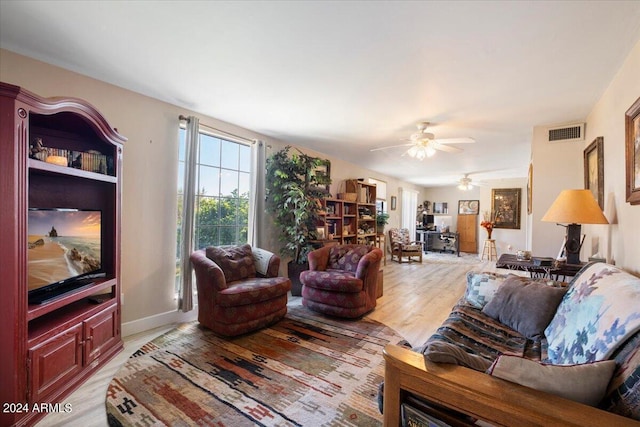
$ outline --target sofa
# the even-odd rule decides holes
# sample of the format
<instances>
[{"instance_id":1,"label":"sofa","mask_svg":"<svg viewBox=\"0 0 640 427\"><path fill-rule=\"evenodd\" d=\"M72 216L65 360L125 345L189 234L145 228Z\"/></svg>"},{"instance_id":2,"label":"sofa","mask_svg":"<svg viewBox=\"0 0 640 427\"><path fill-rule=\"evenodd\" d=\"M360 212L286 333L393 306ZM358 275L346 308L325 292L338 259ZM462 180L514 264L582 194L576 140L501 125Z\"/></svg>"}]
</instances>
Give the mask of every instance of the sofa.
<instances>
[{"instance_id":1,"label":"sofa","mask_svg":"<svg viewBox=\"0 0 640 427\"><path fill-rule=\"evenodd\" d=\"M198 322L220 335L229 337L244 334L271 325L284 317L287 311L288 292L291 288L291 281L285 277L278 277L280 258L271 252L247 244L238 246L229 245L223 246L212 246L195 251L189 256L195 272L198 302Z\"/></svg>"},{"instance_id":2,"label":"sofa","mask_svg":"<svg viewBox=\"0 0 640 427\"><path fill-rule=\"evenodd\" d=\"M325 246L308 253L309 270L302 272L300 278L302 285L302 305L314 311L333 316L347 318L358 318L375 308L377 300L378 275L382 258L382 251L376 247L365 245L346 244L342 245Z\"/></svg>"},{"instance_id":3,"label":"sofa","mask_svg":"<svg viewBox=\"0 0 640 427\"><path fill-rule=\"evenodd\" d=\"M386 426L399 426L401 415L409 416L416 407L427 416L455 425L481 422L496 425L594 425L640 425L640 279L612 265L604 263L592 263L587 265L567 284L547 279L534 279L508 274L481 272L468 272L466 292L437 331L422 346L410 348L390 345L385 348L385 382L380 396Z\"/></svg>"}]
</instances>

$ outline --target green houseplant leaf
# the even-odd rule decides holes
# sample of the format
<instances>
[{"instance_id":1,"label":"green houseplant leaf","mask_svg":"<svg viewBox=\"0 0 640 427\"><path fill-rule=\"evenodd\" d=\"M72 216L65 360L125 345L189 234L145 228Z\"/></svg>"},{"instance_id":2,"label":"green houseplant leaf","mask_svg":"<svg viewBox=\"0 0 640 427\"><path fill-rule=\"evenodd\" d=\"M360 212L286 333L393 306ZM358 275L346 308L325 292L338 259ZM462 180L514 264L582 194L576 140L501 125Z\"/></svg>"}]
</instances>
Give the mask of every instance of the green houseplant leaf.
<instances>
[{"instance_id":1,"label":"green houseplant leaf","mask_svg":"<svg viewBox=\"0 0 640 427\"><path fill-rule=\"evenodd\" d=\"M320 201L330 195L326 188L332 181L326 173L313 173L317 168L329 164L326 160L304 154L298 150L292 153L291 146L287 146L267 159L266 172L267 212L273 215L273 219L278 231L279 239L282 244L281 255L291 257L295 263L302 264L306 262L308 252L313 250L311 242L315 237L318 215L322 205Z\"/></svg>"}]
</instances>

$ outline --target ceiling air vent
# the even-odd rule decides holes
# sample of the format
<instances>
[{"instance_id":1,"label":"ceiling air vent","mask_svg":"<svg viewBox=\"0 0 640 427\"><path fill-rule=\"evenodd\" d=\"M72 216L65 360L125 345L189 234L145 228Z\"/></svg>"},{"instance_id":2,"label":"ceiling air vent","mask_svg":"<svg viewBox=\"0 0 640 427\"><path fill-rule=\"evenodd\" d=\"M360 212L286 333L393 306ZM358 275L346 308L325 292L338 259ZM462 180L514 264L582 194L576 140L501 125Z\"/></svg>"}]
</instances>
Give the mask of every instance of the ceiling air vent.
<instances>
[{"instance_id":1,"label":"ceiling air vent","mask_svg":"<svg viewBox=\"0 0 640 427\"><path fill-rule=\"evenodd\" d=\"M583 141L585 137L584 135L585 125L584 123L575 124L567 125L561 127L551 128L548 131L548 142L553 142Z\"/></svg>"}]
</instances>

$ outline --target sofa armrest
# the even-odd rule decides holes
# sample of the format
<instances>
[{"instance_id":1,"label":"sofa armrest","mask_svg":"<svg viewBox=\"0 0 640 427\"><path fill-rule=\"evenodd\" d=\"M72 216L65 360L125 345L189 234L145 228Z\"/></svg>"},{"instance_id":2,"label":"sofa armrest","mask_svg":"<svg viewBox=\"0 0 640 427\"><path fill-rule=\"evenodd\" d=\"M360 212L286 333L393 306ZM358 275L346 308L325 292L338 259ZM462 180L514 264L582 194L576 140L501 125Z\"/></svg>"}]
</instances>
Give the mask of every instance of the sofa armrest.
<instances>
[{"instance_id":1,"label":"sofa armrest","mask_svg":"<svg viewBox=\"0 0 640 427\"><path fill-rule=\"evenodd\" d=\"M384 426L391 427L400 426L400 406L406 393L410 393L422 399L487 422L495 425L520 426L559 425L568 426L601 426L605 425L626 426L639 426L636 421L592 407L496 378L487 374L456 365L432 363L424 360L424 355L399 346L387 345L383 352L385 363L384 408Z\"/></svg>"},{"instance_id":2,"label":"sofa armrest","mask_svg":"<svg viewBox=\"0 0 640 427\"><path fill-rule=\"evenodd\" d=\"M256 269L256 273L258 277L277 277L279 273L280 257L270 251L252 246L252 254L254 258L254 265Z\"/></svg>"},{"instance_id":3,"label":"sofa armrest","mask_svg":"<svg viewBox=\"0 0 640 427\"><path fill-rule=\"evenodd\" d=\"M330 246L325 246L310 252L307 257L309 264L309 270L314 271L325 271L329 262Z\"/></svg>"},{"instance_id":4,"label":"sofa armrest","mask_svg":"<svg viewBox=\"0 0 640 427\"><path fill-rule=\"evenodd\" d=\"M376 284L377 276L379 268L380 263L382 259L382 251L378 248L373 248L359 260L356 270L355 277L364 281L369 280Z\"/></svg>"},{"instance_id":5,"label":"sofa armrest","mask_svg":"<svg viewBox=\"0 0 640 427\"><path fill-rule=\"evenodd\" d=\"M198 293L210 293L212 297L214 292L223 290L227 288L226 280L222 269L212 260L206 256L205 250L197 250L190 255L190 260L194 269L196 277L196 284L198 288Z\"/></svg>"}]
</instances>

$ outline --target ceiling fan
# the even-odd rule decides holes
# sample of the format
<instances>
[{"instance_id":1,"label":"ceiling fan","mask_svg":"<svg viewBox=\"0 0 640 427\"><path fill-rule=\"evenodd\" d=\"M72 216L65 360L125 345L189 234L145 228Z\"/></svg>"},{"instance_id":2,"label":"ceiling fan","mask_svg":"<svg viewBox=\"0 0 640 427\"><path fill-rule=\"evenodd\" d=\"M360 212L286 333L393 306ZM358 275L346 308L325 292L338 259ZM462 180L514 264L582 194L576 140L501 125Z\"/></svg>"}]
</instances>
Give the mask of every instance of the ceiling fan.
<instances>
[{"instance_id":1,"label":"ceiling fan","mask_svg":"<svg viewBox=\"0 0 640 427\"><path fill-rule=\"evenodd\" d=\"M475 143L474 139L466 137L460 138L454 138L436 139L433 133L427 132L427 128L430 122L421 122L417 124L418 132L412 134L409 139L403 139L410 143L371 149L370 151L376 151L399 147L410 147L403 155L407 154L412 157L422 160L426 157L432 157L437 150L452 153L462 152L463 150L459 148L446 145L449 144Z\"/></svg>"},{"instance_id":2,"label":"ceiling fan","mask_svg":"<svg viewBox=\"0 0 640 427\"><path fill-rule=\"evenodd\" d=\"M469 177L470 173L468 173L458 180L458 189L465 191L470 190L475 186L485 186L486 184L480 182L474 181Z\"/></svg>"}]
</instances>

